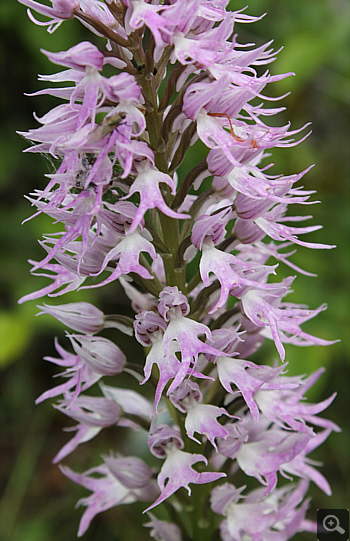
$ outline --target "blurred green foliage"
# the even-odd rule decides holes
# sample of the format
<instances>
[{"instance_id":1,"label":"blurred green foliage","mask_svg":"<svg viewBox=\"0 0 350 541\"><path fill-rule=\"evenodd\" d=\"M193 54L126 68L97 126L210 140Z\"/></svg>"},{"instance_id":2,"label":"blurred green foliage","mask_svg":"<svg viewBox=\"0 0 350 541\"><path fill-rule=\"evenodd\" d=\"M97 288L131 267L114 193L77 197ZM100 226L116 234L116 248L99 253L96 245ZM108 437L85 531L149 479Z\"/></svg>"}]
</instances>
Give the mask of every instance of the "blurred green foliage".
<instances>
[{"instance_id":1,"label":"blurred green foliage","mask_svg":"<svg viewBox=\"0 0 350 541\"><path fill-rule=\"evenodd\" d=\"M39 155L20 153L28 145L14 130L24 131L35 126L32 109L40 116L58 103L52 98L23 96L44 87L36 79L36 74L56 71L39 49L64 50L84 39L103 44L76 21L67 21L52 36L28 20L25 8L13 0L1 0L0 12L2 85L1 97L2 117L0 138L1 166L1 251L0 364L3 371L1 384L2 470L0 480L3 496L0 508L0 537L5 541L65 541L74 539L81 511L73 511L76 500L88 494L62 476L51 460L68 438L61 430L66 420L53 413L48 403L34 408L34 399L52 385L51 377L55 372L49 364L42 361L44 355L54 355L53 335L63 338L63 326L46 316L35 318L35 302L17 306L18 297L47 285L46 279L31 277L26 259L40 260L44 255L35 240L45 233L60 230L45 217L39 217L21 226L21 221L31 215L32 208L21 196L45 185L44 175L53 171L53 165ZM275 49L284 48L270 67L272 73L295 72L296 76L272 85L266 90L270 97L291 93L282 101L287 110L272 120L282 125L289 121L295 129L311 121L313 133L303 144L292 149L278 149L273 152L276 173L290 174L301 171L312 163L317 164L303 180L306 189L315 189L323 205L312 206L313 223L323 223L324 229L309 236L308 240L339 245L335 251L308 250L300 247L293 261L305 269L318 274L318 279L298 275L294 285L295 291L288 300L305 303L314 308L326 301L330 308L304 327L307 331L328 339L340 338L341 342L326 348L286 348L290 373L309 373L322 365L328 369L308 397L318 402L337 390L339 396L325 414L344 428L342 434L334 434L312 457L325 463L322 469L333 487L333 496L328 498L313 485L310 492L314 499L310 516L313 520L317 508L344 508L349 497L347 468L350 445L348 428L349 384L349 137L350 68L349 41L350 4L345 0L250 0L247 12L253 15L269 12L262 20L252 25L237 25L238 42L260 44L273 39ZM142 527L142 505L118 507L97 517L84 537L88 541L124 541L149 539L147 530ZM79 448L70 461L70 465L80 471L100 461L99 456L118 439L119 433L107 430L100 440ZM125 299L112 283L102 291L79 293L79 300L94 301L108 312L117 311L116 305L125 305ZM203 155L202 145L194 145L179 172L183 174ZM276 356L274 347L267 342L256 356L256 360L270 363ZM237 0L229 2L232 10L245 8L245 2ZM56 303L78 300L73 292ZM310 208L304 208L289 211L308 215ZM289 275L288 269L280 266L279 277ZM298 539L312 540L311 535L299 535Z\"/></svg>"}]
</instances>

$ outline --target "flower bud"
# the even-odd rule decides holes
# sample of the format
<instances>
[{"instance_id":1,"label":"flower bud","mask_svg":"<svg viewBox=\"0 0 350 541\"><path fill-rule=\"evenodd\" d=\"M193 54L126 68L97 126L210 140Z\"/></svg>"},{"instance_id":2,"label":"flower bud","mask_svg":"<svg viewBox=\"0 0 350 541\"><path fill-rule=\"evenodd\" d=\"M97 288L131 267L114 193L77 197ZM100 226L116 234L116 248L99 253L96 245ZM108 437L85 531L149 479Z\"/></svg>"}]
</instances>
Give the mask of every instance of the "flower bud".
<instances>
[{"instance_id":1,"label":"flower bud","mask_svg":"<svg viewBox=\"0 0 350 541\"><path fill-rule=\"evenodd\" d=\"M135 316L134 326L135 334L136 339L144 346L149 347L158 337L163 335L162 331L166 332L165 331L167 327L165 320L157 314L151 311L144 311Z\"/></svg>"},{"instance_id":2,"label":"flower bud","mask_svg":"<svg viewBox=\"0 0 350 541\"><path fill-rule=\"evenodd\" d=\"M152 454L158 458L165 458L167 455L167 448L169 447L173 448L174 446L181 450L184 446L184 444L181 437L179 429L174 427L172 428L165 424L159 425L152 423L150 434L147 441L149 447Z\"/></svg>"},{"instance_id":3,"label":"flower bud","mask_svg":"<svg viewBox=\"0 0 350 541\"><path fill-rule=\"evenodd\" d=\"M241 334L244 334L245 331L237 333L239 326L235 329L229 328L216 329L212 331L212 338L211 343L215 348L220 350L223 352L223 356L237 354L237 349L238 345L242 342ZM215 356L210 354L205 354L205 356L210 362L215 362Z\"/></svg>"},{"instance_id":4,"label":"flower bud","mask_svg":"<svg viewBox=\"0 0 350 541\"><path fill-rule=\"evenodd\" d=\"M231 214L231 208L226 208L213 215L203 215L197 219L192 229L191 241L197 249L201 249L203 243L207 240L211 241L215 245L219 244L225 237L226 233L225 225L227 224Z\"/></svg>"},{"instance_id":5,"label":"flower bud","mask_svg":"<svg viewBox=\"0 0 350 541\"><path fill-rule=\"evenodd\" d=\"M237 489L235 486L229 483L222 484L224 485L216 487L212 490L211 497L211 507L214 512L218 514L225 514L227 508L230 504L235 503L241 498L242 498L241 493L245 487L241 487Z\"/></svg>"},{"instance_id":6,"label":"flower bud","mask_svg":"<svg viewBox=\"0 0 350 541\"><path fill-rule=\"evenodd\" d=\"M102 70L104 57L97 47L89 42L85 41L78 44L65 51L55 53L44 50L41 51L49 58L49 60L53 63L77 70L83 71L88 67L92 66L98 70Z\"/></svg>"},{"instance_id":7,"label":"flower bud","mask_svg":"<svg viewBox=\"0 0 350 541\"><path fill-rule=\"evenodd\" d=\"M123 353L115 344L106 338L89 336L71 335L69 338L77 355L93 370L97 373L103 375L114 375L122 371L126 361L125 355Z\"/></svg>"},{"instance_id":8,"label":"flower bud","mask_svg":"<svg viewBox=\"0 0 350 541\"><path fill-rule=\"evenodd\" d=\"M123 236L130 227L137 211L137 207L133 203L126 201L119 201L113 204L106 204L106 207L110 210L101 210L100 212L101 220L106 226L110 230L115 232L119 235Z\"/></svg>"},{"instance_id":9,"label":"flower bud","mask_svg":"<svg viewBox=\"0 0 350 541\"><path fill-rule=\"evenodd\" d=\"M160 300L158 307L158 311L165 320L165 321L169 321L175 317L177 317L180 315L185 316L189 313L190 307L186 296L176 287L166 286L162 291L159 296Z\"/></svg>"},{"instance_id":10,"label":"flower bud","mask_svg":"<svg viewBox=\"0 0 350 541\"><path fill-rule=\"evenodd\" d=\"M156 540L161 539L165 541L182 541L182 537L180 528L175 524L163 520L159 520L149 512L149 515L151 519L151 522L144 525L146 527L152 528L150 536Z\"/></svg>"},{"instance_id":11,"label":"flower bud","mask_svg":"<svg viewBox=\"0 0 350 541\"><path fill-rule=\"evenodd\" d=\"M60 404L54 407L63 413L86 426L91 427L106 427L114 425L118 422L121 412L120 406L112 400L102 397L97 397L81 395L72 402L71 402L70 398L66 398L60 402Z\"/></svg>"},{"instance_id":12,"label":"flower bud","mask_svg":"<svg viewBox=\"0 0 350 541\"><path fill-rule=\"evenodd\" d=\"M103 457L105 464L114 477L126 487L132 489L142 488L149 483L152 473L151 469L144 461L137 457L132 456L124 457L115 457L111 455L109 456Z\"/></svg>"},{"instance_id":13,"label":"flower bud","mask_svg":"<svg viewBox=\"0 0 350 541\"><path fill-rule=\"evenodd\" d=\"M249 220L245 220L241 218L237 218L233 230L233 232L242 244L251 244L255 242L259 241L264 238L265 234L253 221Z\"/></svg>"},{"instance_id":14,"label":"flower bud","mask_svg":"<svg viewBox=\"0 0 350 541\"><path fill-rule=\"evenodd\" d=\"M44 5L32 0L19 0L20 3L48 17L53 17L56 19L68 20L74 18L75 11L79 10L80 4L80 0L51 0L52 7Z\"/></svg>"},{"instance_id":15,"label":"flower bud","mask_svg":"<svg viewBox=\"0 0 350 541\"><path fill-rule=\"evenodd\" d=\"M189 379L182 382L180 386L175 389L169 396L170 400L177 409L184 413L187 411L188 406L194 405L192 403L200 402L202 398L202 394L198 384Z\"/></svg>"},{"instance_id":16,"label":"flower bud","mask_svg":"<svg viewBox=\"0 0 350 541\"><path fill-rule=\"evenodd\" d=\"M51 315L61 322L65 325L78 332L86 334L94 334L101 331L104 327L104 316L103 312L91 304L84 302L80 302L78 303L70 303L62 305L58 305L54 306L45 304L40 307L43 310L36 315L40 315L46 313Z\"/></svg>"}]
</instances>

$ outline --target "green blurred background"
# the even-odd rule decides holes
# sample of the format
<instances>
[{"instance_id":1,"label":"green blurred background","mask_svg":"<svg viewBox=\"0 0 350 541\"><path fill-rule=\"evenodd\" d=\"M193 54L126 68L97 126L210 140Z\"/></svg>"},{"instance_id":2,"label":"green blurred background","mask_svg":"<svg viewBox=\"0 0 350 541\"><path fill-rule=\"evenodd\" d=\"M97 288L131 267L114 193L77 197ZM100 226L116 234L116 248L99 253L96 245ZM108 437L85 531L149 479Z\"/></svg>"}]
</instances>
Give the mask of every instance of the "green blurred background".
<instances>
[{"instance_id":1,"label":"green blurred background","mask_svg":"<svg viewBox=\"0 0 350 541\"><path fill-rule=\"evenodd\" d=\"M36 125L32 111L41 116L59 102L49 97L27 97L22 95L46 87L35 79L37 73L45 74L57 71L40 52L40 48L56 51L65 50L84 38L104 45L96 36L92 36L76 21L67 21L52 36L28 20L25 8L13 0L1 0L0 11L2 83L1 162L1 305L0 309L1 425L1 471L0 538L4 541L69 541L74 539L82 510L73 510L76 500L89 494L65 478L50 461L69 436L61 431L67 421L46 402L35 408L34 399L53 384L52 375L58 371L41 359L46 355L54 355L53 336L59 336L64 345L64 327L47 316L36 318L36 301L17 306L17 298L48 284L47 280L30 276L28 259L40 260L44 255L36 240L44 233L57 231L47 218L39 217L21 226L21 222L33 212L23 195L46 185L43 175L52 172L52 165L41 156L21 153L28 145L14 130L24 131ZM314 215L313 224L322 224L325 228L308 236L307 240L338 245L337 249L330 251L308 250L300 247L292 261L319 275L317 279L299 275L294 283L294 292L287 300L304 303L314 308L326 301L329 309L304 326L305 330L326 339L342 339L330 347L286 348L291 374L309 373L322 365L328 370L309 394L310 401L321 401L337 390L338 396L325 415L343 427L343 433L333 435L311 457L326 464L321 469L332 485L333 495L328 497L312 484L310 491L313 501L308 517L315 519L317 508L343 508L348 506L349 406L349 118L350 87L349 70L350 3L344 0L251 0L247 12L252 15L269 14L254 25L236 25L240 43L254 42L259 45L274 38L274 48L284 48L271 68L272 73L295 72L296 76L271 86L267 91L270 96L292 91L283 101L288 110L272 121L281 125L291 120L293 129L312 121L312 135L297 148L274 151L275 173L289 174L300 171L313 163L317 164L303 180L306 189L315 189L322 205L290 209L293 213ZM142 505L118 507L96 517L84 538L88 541L124 541L150 539L141 518ZM124 434L115 431L80 447L67 462L79 471L100 462L99 455ZM98 306L114 313L126 302L113 284L98 292L75 293L57 299L55 303L97 299ZM269 342L254 357L259 362L271 362L277 355ZM195 145L182 167L182 173L195 164L202 152L201 145ZM244 8L245 1L230 2L231 9ZM315 538L310 534L299 534L295 538L306 541ZM279 277L290 274L281 264Z\"/></svg>"}]
</instances>

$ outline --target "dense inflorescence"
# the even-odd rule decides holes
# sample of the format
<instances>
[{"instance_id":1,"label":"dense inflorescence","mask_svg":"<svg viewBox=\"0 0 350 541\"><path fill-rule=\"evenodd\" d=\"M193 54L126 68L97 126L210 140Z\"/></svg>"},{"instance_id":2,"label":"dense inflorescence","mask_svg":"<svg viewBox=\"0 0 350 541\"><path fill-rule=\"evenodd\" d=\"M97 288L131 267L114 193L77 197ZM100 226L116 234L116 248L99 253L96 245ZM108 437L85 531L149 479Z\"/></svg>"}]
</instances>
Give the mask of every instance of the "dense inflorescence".
<instances>
[{"instance_id":1,"label":"dense inflorescence","mask_svg":"<svg viewBox=\"0 0 350 541\"><path fill-rule=\"evenodd\" d=\"M124 315L106 315L98 308L85 302L41 306L42 313L51 315L68 326L67 350L56 341L59 358L46 358L64 369L64 382L42 394L36 402L61 396L55 407L77 422L74 435L53 459L60 463L81 444L93 439L106 427L116 426L144 433L142 456L124 456L116 449L103 457L103 463L81 474L61 464L60 469L68 477L93 493L79 502L86 507L77 536L83 535L96 514L117 505L143 501L150 518L150 536L165 541L220 539L224 541L284 541L303 530L314 531L315 525L304 518L310 500L304 498L310 480L330 495L329 484L307 456L339 427L318 415L333 401L334 395L318 404L305 403L305 394L323 372L323 368L308 377L287 375L286 363L257 364L249 359L267 339L274 341L281 362L285 362L285 343L303 346L331 344L302 330L301 325L326 307L313 308L285 301L295 276L269 282L280 262L299 272L311 275L288 260L296 251L284 251L294 244L316 249L333 247L299 240L300 235L317 230L319 226L298 227L293 224L310 217L287 216L288 204L310 204L313 192L295 186L307 171L287 176L270 174L269 150L275 147L292 147L303 139L294 139L303 130L265 125L264 118L279 113L283 107L265 107L264 86L292 74L271 75L265 67L277 56L270 43L259 47L240 44L234 32L235 23L250 23L259 20L240 11L228 12L226 0L172 0L163 2L139 0L52 0L52 7L30 0L21 0L34 23L47 24L50 33L65 20L75 17L93 33L107 39L105 51L86 41L60 53L43 52L51 62L65 69L39 80L62 85L35 92L58 97L64 101L37 120L41 126L22 134L33 143L28 151L51 154L58 165L47 186L28 197L38 214L43 212L64 225L61 233L45 236L41 242L46 254L40 262L31 261L34 272L41 268L52 281L47 287L23 297L20 302L119 282L135 311L134 320ZM137 340L146 354L136 370L116 343L100 334L113 327ZM180 178L179 167L198 138L208 149L206 157ZM132 378L141 374L139 392L113 385L124 371ZM238 471L263 486L252 490L233 485ZM156 518L154 508L166 501L170 522ZM147 452L159 460L159 470L145 463ZM37 21L31 10L50 19L47 23ZM288 481L278 485L278 473ZM197 497L189 504L194 486ZM176 523L176 514L188 517ZM96 384L93 396L85 393Z\"/></svg>"}]
</instances>

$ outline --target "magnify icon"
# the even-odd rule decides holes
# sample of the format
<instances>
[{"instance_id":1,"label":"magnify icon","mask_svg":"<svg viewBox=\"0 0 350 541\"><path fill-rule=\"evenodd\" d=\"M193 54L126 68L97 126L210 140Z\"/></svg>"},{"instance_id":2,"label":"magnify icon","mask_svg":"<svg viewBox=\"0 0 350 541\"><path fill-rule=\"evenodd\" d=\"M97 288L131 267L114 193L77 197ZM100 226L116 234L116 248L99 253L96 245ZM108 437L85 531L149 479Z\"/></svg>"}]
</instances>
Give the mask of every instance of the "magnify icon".
<instances>
[{"instance_id":1,"label":"magnify icon","mask_svg":"<svg viewBox=\"0 0 350 541\"><path fill-rule=\"evenodd\" d=\"M323 523L323 527L324 527L326 531L331 532L337 531L339 533L344 535L345 531L340 525L339 520L335 515L328 515L324 518Z\"/></svg>"}]
</instances>

